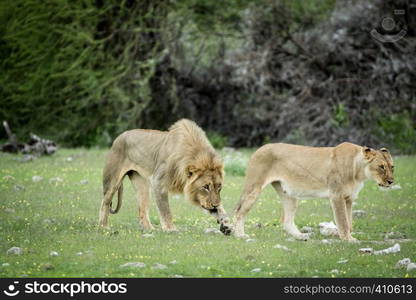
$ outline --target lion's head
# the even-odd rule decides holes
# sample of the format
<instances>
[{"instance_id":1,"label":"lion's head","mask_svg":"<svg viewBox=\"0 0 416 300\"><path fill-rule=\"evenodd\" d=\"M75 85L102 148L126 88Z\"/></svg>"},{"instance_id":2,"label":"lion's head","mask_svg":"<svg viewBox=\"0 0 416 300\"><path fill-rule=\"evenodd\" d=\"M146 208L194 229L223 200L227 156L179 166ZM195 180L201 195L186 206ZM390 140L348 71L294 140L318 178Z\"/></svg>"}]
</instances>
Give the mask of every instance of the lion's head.
<instances>
[{"instance_id":1,"label":"lion's head","mask_svg":"<svg viewBox=\"0 0 416 300\"><path fill-rule=\"evenodd\" d=\"M187 181L184 187L184 194L186 199L195 204L198 205L212 213L216 213L216 209L221 203L220 193L222 188L223 178L223 165L221 161L217 156L209 155L210 157L203 158L199 157L195 162L187 167L186 170Z\"/></svg>"},{"instance_id":2,"label":"lion's head","mask_svg":"<svg viewBox=\"0 0 416 300\"><path fill-rule=\"evenodd\" d=\"M380 150L375 150L368 147L363 147L363 152L364 158L367 164L365 170L367 177L373 179L379 186L384 187L388 187L392 186L394 182L394 178L393 174L394 170L393 160L391 156L389 151L385 148L381 148Z\"/></svg>"}]
</instances>

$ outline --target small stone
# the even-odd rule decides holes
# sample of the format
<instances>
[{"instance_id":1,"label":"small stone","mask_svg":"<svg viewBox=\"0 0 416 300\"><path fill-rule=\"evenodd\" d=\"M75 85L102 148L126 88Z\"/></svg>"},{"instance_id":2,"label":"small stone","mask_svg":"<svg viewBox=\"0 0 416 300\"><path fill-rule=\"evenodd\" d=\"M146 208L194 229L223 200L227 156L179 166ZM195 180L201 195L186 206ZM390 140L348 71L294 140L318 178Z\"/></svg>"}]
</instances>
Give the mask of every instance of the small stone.
<instances>
[{"instance_id":1,"label":"small stone","mask_svg":"<svg viewBox=\"0 0 416 300\"><path fill-rule=\"evenodd\" d=\"M207 234L213 233L220 234L221 234L221 231L219 229L215 228L208 228L203 231Z\"/></svg>"},{"instance_id":2,"label":"small stone","mask_svg":"<svg viewBox=\"0 0 416 300\"><path fill-rule=\"evenodd\" d=\"M48 254L51 256L59 256L59 253L55 251L52 251Z\"/></svg>"},{"instance_id":3,"label":"small stone","mask_svg":"<svg viewBox=\"0 0 416 300\"><path fill-rule=\"evenodd\" d=\"M34 175L36 176L32 176L32 181L34 182L38 182L44 179L43 178L42 176Z\"/></svg>"},{"instance_id":4,"label":"small stone","mask_svg":"<svg viewBox=\"0 0 416 300\"><path fill-rule=\"evenodd\" d=\"M395 268L398 268L407 267L411 262L410 258L405 258L401 260L400 260L396 263Z\"/></svg>"},{"instance_id":5,"label":"small stone","mask_svg":"<svg viewBox=\"0 0 416 300\"><path fill-rule=\"evenodd\" d=\"M65 160L68 162L72 162L73 161L73 157L67 157Z\"/></svg>"},{"instance_id":6,"label":"small stone","mask_svg":"<svg viewBox=\"0 0 416 300\"><path fill-rule=\"evenodd\" d=\"M407 269L406 269L409 273L409 271L413 271L416 270L416 263L410 263L407 265Z\"/></svg>"},{"instance_id":7,"label":"small stone","mask_svg":"<svg viewBox=\"0 0 416 300\"><path fill-rule=\"evenodd\" d=\"M362 210L353 210L352 213L353 216L358 218L361 217L365 216L367 213L366 211Z\"/></svg>"},{"instance_id":8,"label":"small stone","mask_svg":"<svg viewBox=\"0 0 416 300\"><path fill-rule=\"evenodd\" d=\"M327 239L323 239L321 242L324 244L331 244L332 242L332 241Z\"/></svg>"},{"instance_id":9,"label":"small stone","mask_svg":"<svg viewBox=\"0 0 416 300\"><path fill-rule=\"evenodd\" d=\"M255 241L255 239L249 239L251 238L244 240L248 243L256 242Z\"/></svg>"},{"instance_id":10,"label":"small stone","mask_svg":"<svg viewBox=\"0 0 416 300\"><path fill-rule=\"evenodd\" d=\"M157 269L159 270L165 269L169 268L165 265L159 263L155 263L152 267L152 269Z\"/></svg>"},{"instance_id":11,"label":"small stone","mask_svg":"<svg viewBox=\"0 0 416 300\"><path fill-rule=\"evenodd\" d=\"M329 236L334 236L338 235L338 230L336 225L331 221L332 222L323 222L319 223L320 232L322 235Z\"/></svg>"},{"instance_id":12,"label":"small stone","mask_svg":"<svg viewBox=\"0 0 416 300\"><path fill-rule=\"evenodd\" d=\"M41 269L43 269L45 271L53 270L55 267L50 263L46 263L42 265L41 264Z\"/></svg>"},{"instance_id":13,"label":"small stone","mask_svg":"<svg viewBox=\"0 0 416 300\"><path fill-rule=\"evenodd\" d=\"M313 233L313 228L309 226L304 226L299 230L303 233Z\"/></svg>"},{"instance_id":14,"label":"small stone","mask_svg":"<svg viewBox=\"0 0 416 300\"><path fill-rule=\"evenodd\" d=\"M80 185L81 184L85 185L89 183L89 181L85 179L84 179L80 181Z\"/></svg>"},{"instance_id":15,"label":"small stone","mask_svg":"<svg viewBox=\"0 0 416 300\"><path fill-rule=\"evenodd\" d=\"M121 268L125 268L129 267L130 269L130 267L135 268L142 268L146 267L146 264L142 262L128 262L130 263L126 263L122 265L120 265Z\"/></svg>"},{"instance_id":16,"label":"small stone","mask_svg":"<svg viewBox=\"0 0 416 300\"><path fill-rule=\"evenodd\" d=\"M182 275L177 274L173 275L173 278L181 278L185 277Z\"/></svg>"},{"instance_id":17,"label":"small stone","mask_svg":"<svg viewBox=\"0 0 416 300\"><path fill-rule=\"evenodd\" d=\"M285 246L284 245L276 244L273 248L279 249L283 249L282 250L291 252L292 250Z\"/></svg>"},{"instance_id":18,"label":"small stone","mask_svg":"<svg viewBox=\"0 0 416 300\"><path fill-rule=\"evenodd\" d=\"M339 270L338 269L334 269L332 270L328 273L335 274L339 274Z\"/></svg>"},{"instance_id":19,"label":"small stone","mask_svg":"<svg viewBox=\"0 0 416 300\"><path fill-rule=\"evenodd\" d=\"M385 240L392 239L405 239L406 237L406 235L399 232L389 232L385 234L384 237Z\"/></svg>"},{"instance_id":20,"label":"small stone","mask_svg":"<svg viewBox=\"0 0 416 300\"><path fill-rule=\"evenodd\" d=\"M50 178L49 181L50 183L54 183L63 182L63 179L59 177L52 177L54 178Z\"/></svg>"},{"instance_id":21,"label":"small stone","mask_svg":"<svg viewBox=\"0 0 416 300\"><path fill-rule=\"evenodd\" d=\"M400 252L401 248L399 244L397 243L393 245L394 246L381 250L375 251L372 253L376 255L385 254L391 254Z\"/></svg>"},{"instance_id":22,"label":"small stone","mask_svg":"<svg viewBox=\"0 0 416 300\"><path fill-rule=\"evenodd\" d=\"M348 262L348 260L346 259L342 259L337 262L339 264L344 264Z\"/></svg>"},{"instance_id":23,"label":"small stone","mask_svg":"<svg viewBox=\"0 0 416 300\"><path fill-rule=\"evenodd\" d=\"M142 237L146 238L150 238L155 236L153 234L145 233L147 234L143 234Z\"/></svg>"},{"instance_id":24,"label":"small stone","mask_svg":"<svg viewBox=\"0 0 416 300\"><path fill-rule=\"evenodd\" d=\"M4 263L3 262L2 267L7 267L11 265L8 263Z\"/></svg>"},{"instance_id":25,"label":"small stone","mask_svg":"<svg viewBox=\"0 0 416 300\"><path fill-rule=\"evenodd\" d=\"M374 252L374 249L372 248L360 248L359 251L361 253L366 253L370 254Z\"/></svg>"},{"instance_id":26,"label":"small stone","mask_svg":"<svg viewBox=\"0 0 416 300\"><path fill-rule=\"evenodd\" d=\"M256 273L261 271L261 268L255 268L253 269L249 272Z\"/></svg>"},{"instance_id":27,"label":"small stone","mask_svg":"<svg viewBox=\"0 0 416 300\"><path fill-rule=\"evenodd\" d=\"M174 260L170 262L168 263L170 264L175 264L179 263L175 260Z\"/></svg>"},{"instance_id":28,"label":"small stone","mask_svg":"<svg viewBox=\"0 0 416 300\"><path fill-rule=\"evenodd\" d=\"M23 249L19 247L14 247L10 248L8 251L7 249L7 254L10 255L22 255L23 253Z\"/></svg>"},{"instance_id":29,"label":"small stone","mask_svg":"<svg viewBox=\"0 0 416 300\"><path fill-rule=\"evenodd\" d=\"M25 187L21 185L14 185L14 190L17 191L21 191L25 189Z\"/></svg>"},{"instance_id":30,"label":"small stone","mask_svg":"<svg viewBox=\"0 0 416 300\"><path fill-rule=\"evenodd\" d=\"M83 254L83 252L77 252L76 255L78 256L82 256Z\"/></svg>"}]
</instances>

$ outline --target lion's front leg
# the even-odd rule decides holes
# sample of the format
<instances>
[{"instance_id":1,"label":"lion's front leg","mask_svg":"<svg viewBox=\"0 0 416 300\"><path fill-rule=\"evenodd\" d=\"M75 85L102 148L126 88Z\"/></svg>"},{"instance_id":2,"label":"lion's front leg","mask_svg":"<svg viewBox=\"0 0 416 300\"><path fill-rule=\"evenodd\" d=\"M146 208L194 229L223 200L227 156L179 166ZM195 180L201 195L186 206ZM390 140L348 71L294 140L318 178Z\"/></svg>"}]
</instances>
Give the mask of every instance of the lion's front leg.
<instances>
[{"instance_id":1,"label":"lion's front leg","mask_svg":"<svg viewBox=\"0 0 416 300\"><path fill-rule=\"evenodd\" d=\"M211 210L210 209L210 214L214 217L216 218L218 224L220 224L220 231L225 235L230 235L232 231L232 226L229 218L225 210L222 205L219 205L219 206Z\"/></svg>"},{"instance_id":2,"label":"lion's front leg","mask_svg":"<svg viewBox=\"0 0 416 300\"><path fill-rule=\"evenodd\" d=\"M159 213L161 226L163 231L176 231L176 227L174 226L168 200L168 193L163 191L162 191L156 187L152 186L153 195L154 195L158 210Z\"/></svg>"},{"instance_id":3,"label":"lion's front leg","mask_svg":"<svg viewBox=\"0 0 416 300\"><path fill-rule=\"evenodd\" d=\"M350 221L347 212L347 202L345 197L339 196L334 196L330 198L336 224L338 228L340 239L348 241L356 241L356 239L352 237L349 223Z\"/></svg>"}]
</instances>

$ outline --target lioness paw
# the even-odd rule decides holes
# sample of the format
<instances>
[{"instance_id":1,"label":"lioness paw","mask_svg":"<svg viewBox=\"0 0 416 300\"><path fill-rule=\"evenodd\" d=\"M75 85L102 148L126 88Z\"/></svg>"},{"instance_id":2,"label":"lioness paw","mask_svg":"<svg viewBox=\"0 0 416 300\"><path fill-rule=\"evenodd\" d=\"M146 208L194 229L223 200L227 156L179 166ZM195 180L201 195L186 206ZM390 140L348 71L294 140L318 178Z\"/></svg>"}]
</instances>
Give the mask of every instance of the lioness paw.
<instances>
[{"instance_id":1,"label":"lioness paw","mask_svg":"<svg viewBox=\"0 0 416 300\"><path fill-rule=\"evenodd\" d=\"M226 225L222 224L220 226L220 231L225 235L230 235L232 232L232 227L230 225Z\"/></svg>"}]
</instances>

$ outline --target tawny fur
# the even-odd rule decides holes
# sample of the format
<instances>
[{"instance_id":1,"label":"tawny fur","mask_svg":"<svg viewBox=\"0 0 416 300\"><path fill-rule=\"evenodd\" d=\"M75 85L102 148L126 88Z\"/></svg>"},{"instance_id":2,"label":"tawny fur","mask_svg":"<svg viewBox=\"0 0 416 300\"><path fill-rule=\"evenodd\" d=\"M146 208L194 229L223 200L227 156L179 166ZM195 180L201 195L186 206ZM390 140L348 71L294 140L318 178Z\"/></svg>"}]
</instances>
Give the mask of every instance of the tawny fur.
<instances>
[{"instance_id":1,"label":"tawny fur","mask_svg":"<svg viewBox=\"0 0 416 300\"><path fill-rule=\"evenodd\" d=\"M235 227L234 232L236 236L246 236L244 232L244 222L245 216L253 205L264 187L270 183L282 199L283 212L282 221L284 229L290 234L298 239L306 240L308 236L300 232L294 222L298 199L313 198L329 198L341 239L353 241L352 233L352 201L357 198L365 180L370 179L376 181L380 186L389 187L393 182L393 160L387 149L375 150L349 143L343 143L335 147L310 147L280 143L276 144L268 144L258 149L252 156L247 166L245 188L235 209Z\"/></svg>"},{"instance_id":2,"label":"tawny fur","mask_svg":"<svg viewBox=\"0 0 416 300\"><path fill-rule=\"evenodd\" d=\"M174 230L167 196L169 192L176 193L184 193L186 199L194 204L198 204L208 210L216 209L214 215L222 222L226 219L226 214L221 205L219 192L223 179L223 162L209 142L203 130L190 120L182 119L171 126L168 131L147 130L139 129L126 131L116 138L108 154L103 174L103 187L104 197L100 211L100 226L108 226L108 212L115 213L120 209L122 201L121 195L123 178L128 174L138 194L139 212L139 216L143 226L148 229L154 228L150 222L148 214L149 203L149 190L150 188L157 204L163 230ZM113 196L118 190L118 202L115 210L110 209ZM208 192L201 188L208 185L213 188Z\"/></svg>"}]
</instances>

